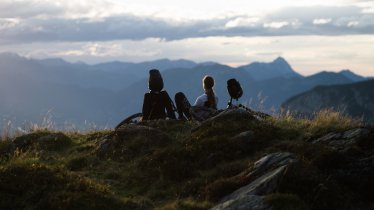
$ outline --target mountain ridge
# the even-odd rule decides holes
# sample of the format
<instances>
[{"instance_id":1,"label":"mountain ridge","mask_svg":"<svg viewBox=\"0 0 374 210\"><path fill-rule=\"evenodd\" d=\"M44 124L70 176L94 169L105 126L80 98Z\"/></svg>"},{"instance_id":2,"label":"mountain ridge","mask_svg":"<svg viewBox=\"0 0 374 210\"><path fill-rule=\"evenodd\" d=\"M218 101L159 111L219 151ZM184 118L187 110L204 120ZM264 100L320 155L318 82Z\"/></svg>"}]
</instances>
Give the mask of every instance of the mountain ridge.
<instances>
[{"instance_id":1,"label":"mountain ridge","mask_svg":"<svg viewBox=\"0 0 374 210\"><path fill-rule=\"evenodd\" d=\"M106 122L104 126L113 126L127 116L141 111L143 96L148 90L148 69L141 67L143 76L137 76L136 69L124 70L118 69L113 72L109 72L97 67L82 63L70 63L60 59L50 59L44 60L31 59L9 53L0 55L0 83L2 87L0 91L0 96L3 100L0 112L2 118L9 117L8 113L14 113L11 117L28 121L35 121L35 117L30 120L23 116L39 116L47 110L53 109L58 117L58 123L62 124L66 121L71 121L69 111L74 110L85 110L88 106L93 113L104 113L101 119L96 119L94 123L101 125ZM328 79L320 79L316 76L305 77L301 76L292 77L284 76L273 77L265 80L256 80L251 73L239 67L236 68L214 62L202 63L197 63L181 60L187 65L192 65L192 67L183 65L177 68L166 68L162 70L166 89L171 97L177 92L183 91L191 103L203 92L201 82L202 77L206 74L211 74L216 80L215 90L219 100L219 108L225 108L229 98L226 87L226 81L231 78L237 78L243 87L244 92L243 97L238 101L253 108L269 112L273 109L277 109L286 99L302 92L310 89L317 85L350 83L354 81L339 73L329 73ZM78 124L92 118L90 115L76 115L80 116L89 116L84 119L78 119L73 122ZM283 58L278 58L274 63L284 63ZM157 62L166 63L174 61L164 59ZM17 107L17 112L10 112L13 106ZM12 94L12 90L18 91L19 95ZM51 106L47 108L42 105L47 103ZM69 104L69 108L65 108L62 104ZM151 66L151 61L145 64ZM273 65L274 61L268 65ZM262 66L267 65L262 62ZM173 64L177 65L178 61ZM49 100L54 101L52 104ZM55 94L62 94L61 96Z\"/></svg>"},{"instance_id":2,"label":"mountain ridge","mask_svg":"<svg viewBox=\"0 0 374 210\"><path fill-rule=\"evenodd\" d=\"M349 84L331 85L317 86L310 90L291 97L281 105L282 108L288 110L296 115L306 116L310 116L323 109L330 109L341 112L358 119L362 119L366 122L374 123L374 94L372 91L374 88L374 79L369 79L371 80L362 81Z\"/></svg>"}]
</instances>

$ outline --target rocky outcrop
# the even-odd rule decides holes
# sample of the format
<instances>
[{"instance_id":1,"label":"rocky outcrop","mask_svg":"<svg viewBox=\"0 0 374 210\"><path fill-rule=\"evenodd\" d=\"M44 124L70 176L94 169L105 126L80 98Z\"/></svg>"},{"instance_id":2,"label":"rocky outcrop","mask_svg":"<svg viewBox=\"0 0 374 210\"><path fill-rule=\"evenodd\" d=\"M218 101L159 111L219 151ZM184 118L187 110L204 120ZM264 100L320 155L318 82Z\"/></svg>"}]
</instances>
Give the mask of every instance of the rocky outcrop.
<instances>
[{"instance_id":1,"label":"rocky outcrop","mask_svg":"<svg viewBox=\"0 0 374 210\"><path fill-rule=\"evenodd\" d=\"M12 141L16 149L24 151L29 149L33 147L37 147L40 149L53 151L57 151L61 150L65 148L71 144L71 139L64 134L59 132L60 133L47 133L39 132L41 133L36 132L38 133L33 133L17 137Z\"/></svg>"},{"instance_id":2,"label":"rocky outcrop","mask_svg":"<svg viewBox=\"0 0 374 210\"><path fill-rule=\"evenodd\" d=\"M248 176L254 180L249 184L239 189L227 196L222 199L219 204L210 210L261 210L269 209L271 207L264 203L264 196L268 194L272 193L276 191L280 182L284 175L286 170L294 163L297 161L293 155L289 153L274 153L266 156L257 161L254 165L251 171Z\"/></svg>"},{"instance_id":3,"label":"rocky outcrop","mask_svg":"<svg viewBox=\"0 0 374 210\"><path fill-rule=\"evenodd\" d=\"M312 140L311 143L316 144L316 143L320 143L325 144L336 150L341 151L346 150L356 144L358 139L359 139L366 136L371 132L367 129L365 128L358 128L350 130L343 132L338 132L340 133L333 132L326 135L317 139Z\"/></svg>"},{"instance_id":4,"label":"rocky outcrop","mask_svg":"<svg viewBox=\"0 0 374 210\"><path fill-rule=\"evenodd\" d=\"M163 132L157 129L151 127L140 125L128 124L130 125L124 125L117 129L115 132L98 142L97 150L96 151L99 156L111 157L117 159L130 158L136 155L143 155L147 153L151 153L153 151L157 148L166 146L170 142L170 138Z\"/></svg>"},{"instance_id":5,"label":"rocky outcrop","mask_svg":"<svg viewBox=\"0 0 374 210\"><path fill-rule=\"evenodd\" d=\"M250 130L249 131L245 131L240 133L232 138L233 140L242 141L240 140L245 140L249 142L249 141L253 140L254 136L254 132Z\"/></svg>"},{"instance_id":6,"label":"rocky outcrop","mask_svg":"<svg viewBox=\"0 0 374 210\"><path fill-rule=\"evenodd\" d=\"M192 129L192 133L199 130L203 130L208 127L210 127L213 125L222 124L226 125L231 122L241 122L246 121L250 122L252 121L257 122L258 120L254 115L247 111L241 108L234 108L230 109L227 109L221 112L215 116L207 119L208 120L203 121L200 125Z\"/></svg>"}]
</instances>

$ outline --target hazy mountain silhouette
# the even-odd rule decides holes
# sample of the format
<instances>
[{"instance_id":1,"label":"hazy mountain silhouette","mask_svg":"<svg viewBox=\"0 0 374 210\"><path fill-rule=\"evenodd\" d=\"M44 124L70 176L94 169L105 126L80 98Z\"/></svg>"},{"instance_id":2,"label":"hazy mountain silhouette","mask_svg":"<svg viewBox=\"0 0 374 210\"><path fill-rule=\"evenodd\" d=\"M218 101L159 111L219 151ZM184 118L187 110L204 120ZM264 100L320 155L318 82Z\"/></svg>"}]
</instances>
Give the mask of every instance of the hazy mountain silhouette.
<instances>
[{"instance_id":1,"label":"hazy mountain silhouette","mask_svg":"<svg viewBox=\"0 0 374 210\"><path fill-rule=\"evenodd\" d=\"M353 81L356 82L362 81L366 80L366 78L356 74L349 70L343 70L339 73L341 74Z\"/></svg>"},{"instance_id":2,"label":"hazy mountain silhouette","mask_svg":"<svg viewBox=\"0 0 374 210\"><path fill-rule=\"evenodd\" d=\"M155 68L161 70L159 71L163 71L167 69L176 68L191 68L197 65L195 62L183 59L177 60L161 59L159 60L151 61L138 63L122 62L117 61L98 64L93 66L95 67L102 70L106 72L123 74L131 72L132 75L133 73L134 78L138 78L139 79L148 76L148 72L150 68L151 69Z\"/></svg>"},{"instance_id":3,"label":"hazy mountain silhouette","mask_svg":"<svg viewBox=\"0 0 374 210\"><path fill-rule=\"evenodd\" d=\"M207 74L212 75L216 81L215 90L219 100L218 108L225 108L229 97L226 87L226 81L231 78L237 78L243 87L244 93L240 101L256 109L260 108L268 112L273 106L276 110L286 99L319 85L343 84L350 83L363 78L347 71L343 71L338 73L322 72L308 77L304 77L293 71L289 64L281 57L269 63L255 63L235 68L213 62L207 62L199 64L186 60L179 60L173 61L166 59L140 63L112 62L94 65L90 65L83 63L70 63L60 59L46 59L40 60L24 58L15 54L3 53L0 57L0 115L2 119L15 118L19 121L38 121L51 109L55 116L56 123L60 124L66 121L80 124L86 120L101 125L114 125L123 118L135 112L140 112L144 94L148 91L148 71L152 68L160 69L164 78L165 88L173 98L175 93L180 91L184 92L191 103L203 92L201 79ZM273 72L275 76L271 76L268 72Z\"/></svg>"},{"instance_id":4,"label":"hazy mountain silhouette","mask_svg":"<svg viewBox=\"0 0 374 210\"><path fill-rule=\"evenodd\" d=\"M260 80L258 81L265 80L279 77L292 78L298 78L303 77L292 69L292 68L284 58L280 57L279 57L273 61L269 63L257 62L251 63L251 64L239 67L239 69L243 69L247 71L255 80Z\"/></svg>"},{"instance_id":5,"label":"hazy mountain silhouette","mask_svg":"<svg viewBox=\"0 0 374 210\"><path fill-rule=\"evenodd\" d=\"M198 95L203 93L201 80L205 74L212 75L216 80L214 89L219 98L218 108L225 108L229 97L226 86L226 81L230 78L237 78L243 87L244 93L240 101L256 109L261 109L268 112L272 109L278 109L282 102L295 95L301 93L319 85L344 84L355 82L340 73L326 72L319 73L307 77L303 77L299 75L293 77L281 76L265 80L259 81L253 78L253 74L241 68L233 68L219 64L212 64L210 65L199 65L193 68L189 69L184 68L167 70L162 73L164 78L165 88L171 96L180 91L184 92L192 104ZM144 93L148 91L146 78L136 83L132 84L129 88L122 91L120 94L129 99L122 106L122 111L140 112ZM273 65L273 62L268 65Z\"/></svg>"},{"instance_id":6,"label":"hazy mountain silhouette","mask_svg":"<svg viewBox=\"0 0 374 210\"><path fill-rule=\"evenodd\" d=\"M369 80L350 84L326 86L318 86L308 91L295 96L289 99L285 103L281 104L283 108L289 110L295 114L309 116L318 111L324 109L331 109L343 112L353 117L360 118L362 117L365 121L374 122L374 80Z\"/></svg>"}]
</instances>

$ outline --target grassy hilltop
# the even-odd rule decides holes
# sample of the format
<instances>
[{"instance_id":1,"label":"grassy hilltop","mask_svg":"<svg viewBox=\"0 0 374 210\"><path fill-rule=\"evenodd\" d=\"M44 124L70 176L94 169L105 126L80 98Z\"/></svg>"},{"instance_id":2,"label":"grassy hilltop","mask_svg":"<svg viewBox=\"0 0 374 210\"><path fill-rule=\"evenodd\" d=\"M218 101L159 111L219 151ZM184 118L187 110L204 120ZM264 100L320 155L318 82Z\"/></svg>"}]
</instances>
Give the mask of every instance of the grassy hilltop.
<instances>
[{"instance_id":1,"label":"grassy hilltop","mask_svg":"<svg viewBox=\"0 0 374 210\"><path fill-rule=\"evenodd\" d=\"M278 210L285 209L305 210L312 209L374 209L373 191L374 183L373 179L374 129L334 112L321 112L312 120L297 120L290 117L272 118L261 120L240 112L233 112L202 123L160 120L125 126L114 132L109 130L86 133L62 132L41 129L28 134L1 141L0 146L0 209L157 209L161 210L186 209L209 209L221 202L223 198L240 188L251 184L260 176L253 173L257 166L255 162L266 155L274 153L287 152L293 155L296 163L282 173L282 178L276 183L276 190L257 192L267 207Z\"/></svg>"}]
</instances>

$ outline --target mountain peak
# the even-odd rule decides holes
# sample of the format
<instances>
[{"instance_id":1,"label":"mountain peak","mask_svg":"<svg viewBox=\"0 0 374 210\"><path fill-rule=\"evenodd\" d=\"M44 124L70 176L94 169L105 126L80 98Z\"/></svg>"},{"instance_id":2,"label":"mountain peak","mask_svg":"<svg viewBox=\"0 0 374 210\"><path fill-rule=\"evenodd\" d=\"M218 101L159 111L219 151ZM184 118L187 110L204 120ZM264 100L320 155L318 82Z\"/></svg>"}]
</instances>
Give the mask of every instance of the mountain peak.
<instances>
[{"instance_id":1,"label":"mountain peak","mask_svg":"<svg viewBox=\"0 0 374 210\"><path fill-rule=\"evenodd\" d=\"M274 60L273 61L268 63L262 62L255 62L245 66L239 67L243 69L245 69L249 74L250 72L251 76L257 80L265 80L279 77L290 78L298 78L302 76L300 75L294 71L290 65L284 58L279 56Z\"/></svg>"},{"instance_id":2,"label":"mountain peak","mask_svg":"<svg viewBox=\"0 0 374 210\"><path fill-rule=\"evenodd\" d=\"M338 73L346 77L355 82L357 82L365 80L365 77L355 74L355 73L348 69L344 69L342 70Z\"/></svg>"},{"instance_id":3,"label":"mountain peak","mask_svg":"<svg viewBox=\"0 0 374 210\"><path fill-rule=\"evenodd\" d=\"M276 58L272 63L287 63L288 65L288 62L282 57L280 56Z\"/></svg>"}]
</instances>

